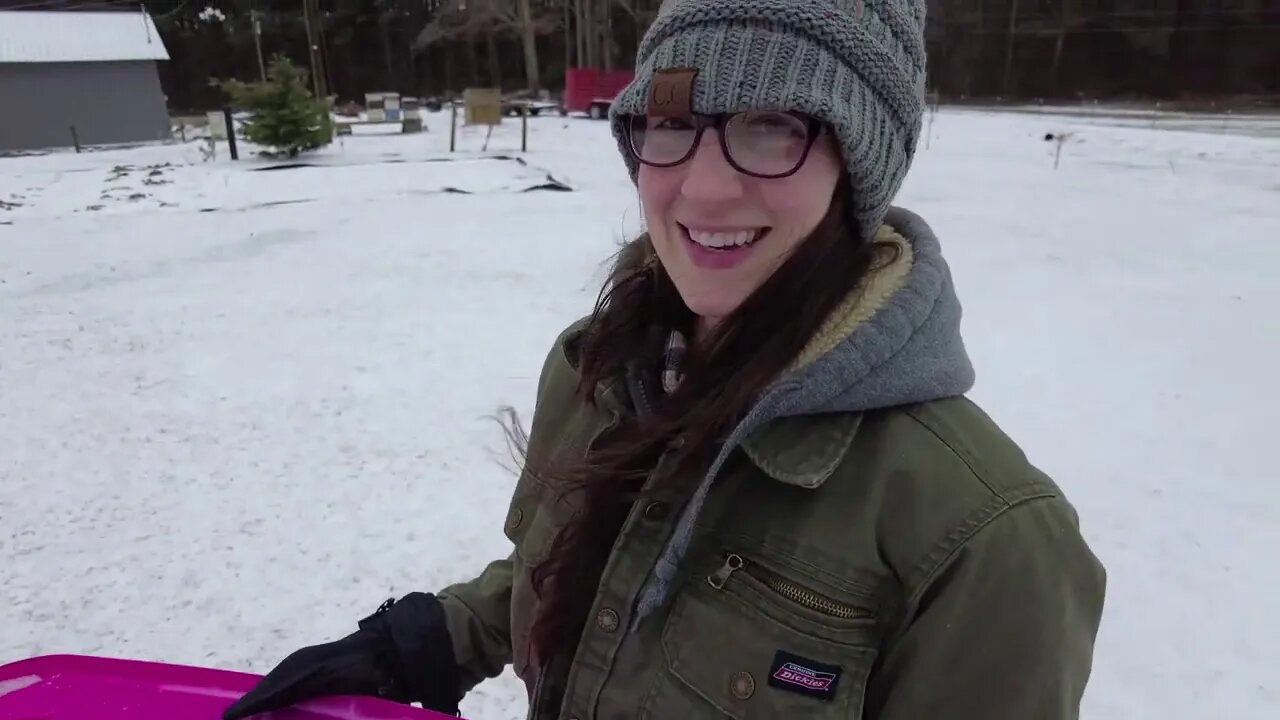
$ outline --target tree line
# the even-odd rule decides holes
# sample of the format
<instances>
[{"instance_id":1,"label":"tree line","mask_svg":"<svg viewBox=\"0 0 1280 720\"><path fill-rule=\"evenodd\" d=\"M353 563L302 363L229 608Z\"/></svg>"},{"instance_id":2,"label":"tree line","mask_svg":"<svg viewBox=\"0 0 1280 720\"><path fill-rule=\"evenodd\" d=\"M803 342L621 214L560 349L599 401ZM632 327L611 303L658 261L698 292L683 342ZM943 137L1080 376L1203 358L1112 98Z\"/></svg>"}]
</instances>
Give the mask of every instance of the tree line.
<instances>
[{"instance_id":1,"label":"tree line","mask_svg":"<svg viewBox=\"0 0 1280 720\"><path fill-rule=\"evenodd\" d=\"M365 92L390 91L423 97L455 94L473 85L553 93L562 88L566 67L630 68L640 39L663 0L144 0L173 59L161 66L162 82L174 112L217 107L225 98L209 79L259 79L271 57L281 53L305 68L316 68L315 89L343 100L361 100ZM928 43L931 92L948 99L1174 99L1280 95L1280 4L1272 0L928 0ZM0 7L113 9L136 12L137 0L0 0Z\"/></svg>"}]
</instances>

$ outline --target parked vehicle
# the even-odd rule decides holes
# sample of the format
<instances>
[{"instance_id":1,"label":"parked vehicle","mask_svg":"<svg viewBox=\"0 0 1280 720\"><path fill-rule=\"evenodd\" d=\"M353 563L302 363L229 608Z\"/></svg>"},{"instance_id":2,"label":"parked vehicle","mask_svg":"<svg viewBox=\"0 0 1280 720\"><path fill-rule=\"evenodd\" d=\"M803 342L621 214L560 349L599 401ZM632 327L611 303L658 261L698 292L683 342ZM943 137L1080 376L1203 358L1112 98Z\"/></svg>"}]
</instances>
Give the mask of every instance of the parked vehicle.
<instances>
[{"instance_id":1,"label":"parked vehicle","mask_svg":"<svg viewBox=\"0 0 1280 720\"><path fill-rule=\"evenodd\" d=\"M518 117L526 111L531 116L537 116L542 112L560 108L558 103L535 99L519 98L504 98L502 104L502 111L504 115L511 117Z\"/></svg>"},{"instance_id":2,"label":"parked vehicle","mask_svg":"<svg viewBox=\"0 0 1280 720\"><path fill-rule=\"evenodd\" d=\"M607 115L609 106L615 97L632 79L634 75L632 70L604 71L587 68L571 68L566 73L565 90L560 110L562 115L567 115L571 112L584 113L594 119L604 119Z\"/></svg>"}]
</instances>

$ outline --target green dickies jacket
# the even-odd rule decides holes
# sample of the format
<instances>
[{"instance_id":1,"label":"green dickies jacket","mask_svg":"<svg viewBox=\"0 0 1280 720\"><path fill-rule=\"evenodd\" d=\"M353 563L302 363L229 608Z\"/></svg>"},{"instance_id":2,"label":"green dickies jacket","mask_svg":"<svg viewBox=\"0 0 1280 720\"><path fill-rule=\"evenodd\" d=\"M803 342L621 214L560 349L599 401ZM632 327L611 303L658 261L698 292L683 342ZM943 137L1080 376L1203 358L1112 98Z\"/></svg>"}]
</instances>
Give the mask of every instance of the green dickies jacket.
<instances>
[{"instance_id":1,"label":"green dickies jacket","mask_svg":"<svg viewBox=\"0 0 1280 720\"><path fill-rule=\"evenodd\" d=\"M532 720L610 718L781 718L896 720L1061 720L1078 717L1103 606L1105 572L1080 535L1075 512L1062 493L980 409L961 395L973 379L958 339L958 311L940 307L955 301L934 237L918 218L895 210L890 239L904 246L902 259L856 290L780 385L768 393L734 436L703 483L706 495L688 509L641 503L630 512L603 575L584 634L571 664L542 668L528 656L528 636L539 605L529 578L573 508L527 472L519 480L504 523L514 550L475 579L440 591L465 690L512 665L529 688ZM631 404L623 385L600 386L595 409L576 397L575 325L558 340L542 369L529 446L531 459L553 452L585 452L592 440Z\"/></svg>"}]
</instances>

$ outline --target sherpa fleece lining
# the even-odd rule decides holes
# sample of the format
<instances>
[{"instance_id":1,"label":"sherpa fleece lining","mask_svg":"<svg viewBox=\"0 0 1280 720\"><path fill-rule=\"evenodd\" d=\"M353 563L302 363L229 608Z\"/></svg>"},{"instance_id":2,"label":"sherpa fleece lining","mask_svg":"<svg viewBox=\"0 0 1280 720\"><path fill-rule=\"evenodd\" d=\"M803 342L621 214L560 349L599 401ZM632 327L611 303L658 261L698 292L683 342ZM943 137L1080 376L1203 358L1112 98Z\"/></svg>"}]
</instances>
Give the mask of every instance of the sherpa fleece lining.
<instances>
[{"instance_id":1,"label":"sherpa fleece lining","mask_svg":"<svg viewBox=\"0 0 1280 720\"><path fill-rule=\"evenodd\" d=\"M876 235L877 257L889 256L889 264L870 271L832 312L788 369L788 373L798 370L833 350L862 324L875 315L906 282L914 261L913 250L905 238L887 225L882 225Z\"/></svg>"}]
</instances>

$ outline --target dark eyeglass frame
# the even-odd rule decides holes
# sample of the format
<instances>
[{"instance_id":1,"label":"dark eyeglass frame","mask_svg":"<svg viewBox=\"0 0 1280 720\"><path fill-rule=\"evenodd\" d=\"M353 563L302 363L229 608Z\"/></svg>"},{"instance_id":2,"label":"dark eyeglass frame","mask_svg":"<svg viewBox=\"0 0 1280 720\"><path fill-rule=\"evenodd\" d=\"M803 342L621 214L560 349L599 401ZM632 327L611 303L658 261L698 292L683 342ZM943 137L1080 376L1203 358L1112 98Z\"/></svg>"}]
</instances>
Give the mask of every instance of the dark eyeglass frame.
<instances>
[{"instance_id":1,"label":"dark eyeglass frame","mask_svg":"<svg viewBox=\"0 0 1280 720\"><path fill-rule=\"evenodd\" d=\"M700 147L703 134L707 128L714 127L718 132L720 148L727 162L737 171L752 177L763 179L781 179L795 174L803 166L822 132L825 124L809 115L792 112L783 112L807 122L808 138L805 148L795 166L786 172L774 174L763 174L747 170L735 161L730 150L725 129L730 119L746 112L761 112L759 111L745 111L736 113L696 114L679 117L694 120L695 133L688 152L677 161L661 163L644 160L635 143L634 127L636 122L647 122L647 116L642 114L631 115L625 118L628 150L639 163L657 168L671 168L684 163L691 159Z\"/></svg>"}]
</instances>

